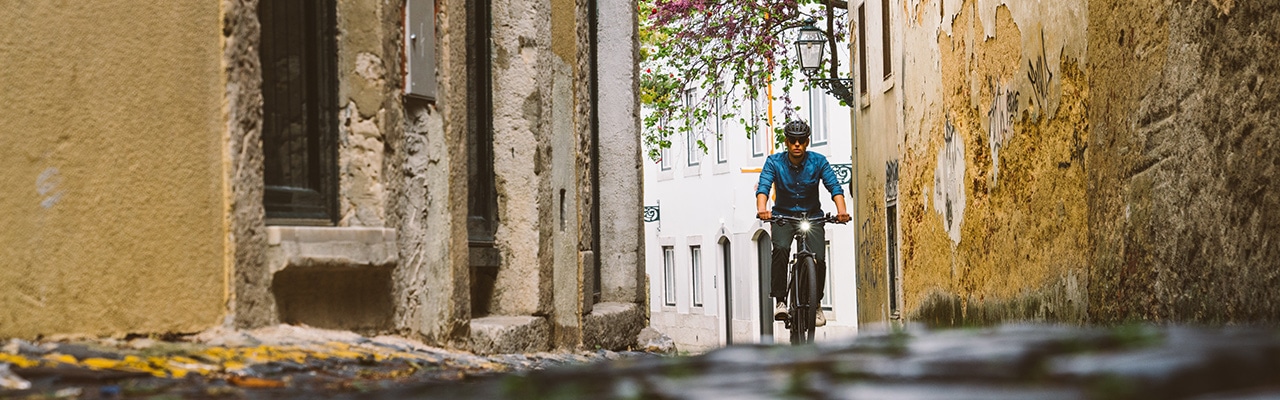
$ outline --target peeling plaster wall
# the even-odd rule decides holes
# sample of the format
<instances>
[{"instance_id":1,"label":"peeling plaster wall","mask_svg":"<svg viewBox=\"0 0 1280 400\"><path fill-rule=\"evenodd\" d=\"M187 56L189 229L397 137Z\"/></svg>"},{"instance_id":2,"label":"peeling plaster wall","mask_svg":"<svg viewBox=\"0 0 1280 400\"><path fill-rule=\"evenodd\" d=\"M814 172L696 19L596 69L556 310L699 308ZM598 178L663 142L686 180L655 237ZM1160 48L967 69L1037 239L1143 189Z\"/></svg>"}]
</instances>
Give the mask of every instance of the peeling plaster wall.
<instances>
[{"instance_id":1,"label":"peeling plaster wall","mask_svg":"<svg viewBox=\"0 0 1280 400\"><path fill-rule=\"evenodd\" d=\"M859 166L859 309L862 323L886 323L890 304L884 214L894 158L900 156L898 194L903 318L941 325L987 323L1010 319L1108 323L1132 320L1222 322L1276 321L1280 308L1277 234L1280 230L1280 195L1271 189L1280 159L1273 150L1279 99L1275 93L1276 59L1280 52L1280 1L1254 3L1174 1L1007 2L994 0L894 0L894 45L904 73L891 89L873 79L869 107L856 110ZM868 27L871 76L878 76L879 23ZM877 2L869 2L868 17L878 16Z\"/></svg>"},{"instance_id":2,"label":"peeling plaster wall","mask_svg":"<svg viewBox=\"0 0 1280 400\"><path fill-rule=\"evenodd\" d=\"M383 227L387 222L387 186L391 179L386 157L393 155L390 136L398 134L402 129L403 110L398 101L401 49L390 44L399 42L403 4L399 2L395 5L379 1L339 0L337 4L338 46L339 152L339 226Z\"/></svg>"},{"instance_id":3,"label":"peeling plaster wall","mask_svg":"<svg viewBox=\"0 0 1280 400\"><path fill-rule=\"evenodd\" d=\"M467 246L467 201L462 201L468 193L468 170L465 157L468 131L466 41L466 1L446 0L437 3L436 26L438 94L435 102L399 96L404 84L398 79L385 79L389 91L384 109L398 110L396 100L403 99L403 121L394 121L403 127L391 127L389 138L391 153L384 156L388 202L387 224L396 228L398 233L399 263L391 275L395 303L394 326L398 331L417 335L430 343L457 348L465 346L468 340L470 315L469 266ZM385 7L398 12L381 13L384 29L383 54L392 55L382 65L390 68L386 76L401 77L403 34L399 11L405 3L398 1ZM365 65L357 55L357 72Z\"/></svg>"},{"instance_id":4,"label":"peeling plaster wall","mask_svg":"<svg viewBox=\"0 0 1280 400\"><path fill-rule=\"evenodd\" d=\"M1083 72L1086 21L1084 5L1075 3L917 0L894 2L894 38L895 53L896 82L880 101L872 84L871 106L859 112L858 155L862 171L859 210L859 321L872 324L889 321L890 284L901 290L901 316L908 320L948 325L1015 319L1083 321L1088 267L1087 208L1085 198L1084 150L1088 135L1088 87ZM887 214L894 176L900 268L897 281L889 281ZM869 41L868 59L873 77L877 76L878 36ZM879 30L878 18L868 28L869 33Z\"/></svg>"}]
</instances>

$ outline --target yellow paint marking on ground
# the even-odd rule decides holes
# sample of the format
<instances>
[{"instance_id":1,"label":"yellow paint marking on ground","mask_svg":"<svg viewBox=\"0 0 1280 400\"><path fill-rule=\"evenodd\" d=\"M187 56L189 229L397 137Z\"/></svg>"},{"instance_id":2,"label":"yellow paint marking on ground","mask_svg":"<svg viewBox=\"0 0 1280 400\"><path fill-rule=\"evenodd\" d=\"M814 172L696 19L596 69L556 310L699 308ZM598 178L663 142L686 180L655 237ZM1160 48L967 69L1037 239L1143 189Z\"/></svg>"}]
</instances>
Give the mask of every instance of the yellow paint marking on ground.
<instances>
[{"instance_id":1,"label":"yellow paint marking on ground","mask_svg":"<svg viewBox=\"0 0 1280 400\"><path fill-rule=\"evenodd\" d=\"M119 360L115 360L99 358L87 358L81 361L81 364L95 370L116 369L121 363Z\"/></svg>"},{"instance_id":2,"label":"yellow paint marking on ground","mask_svg":"<svg viewBox=\"0 0 1280 400\"><path fill-rule=\"evenodd\" d=\"M40 363L37 361L31 360L20 355L0 353L0 362L12 364L20 368L27 368L35 366Z\"/></svg>"},{"instance_id":3,"label":"yellow paint marking on ground","mask_svg":"<svg viewBox=\"0 0 1280 400\"><path fill-rule=\"evenodd\" d=\"M76 358L70 355L60 354L51 354L41 357L45 360L51 361L55 363L58 363L74 365L77 364Z\"/></svg>"}]
</instances>

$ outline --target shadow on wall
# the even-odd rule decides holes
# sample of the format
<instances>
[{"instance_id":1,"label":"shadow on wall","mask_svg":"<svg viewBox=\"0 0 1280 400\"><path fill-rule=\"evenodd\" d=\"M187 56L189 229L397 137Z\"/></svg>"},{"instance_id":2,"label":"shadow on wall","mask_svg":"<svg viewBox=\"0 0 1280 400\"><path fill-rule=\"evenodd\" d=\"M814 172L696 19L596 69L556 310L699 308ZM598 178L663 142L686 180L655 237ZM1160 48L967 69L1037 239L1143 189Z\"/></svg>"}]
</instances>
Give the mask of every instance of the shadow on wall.
<instances>
[{"instance_id":1,"label":"shadow on wall","mask_svg":"<svg viewBox=\"0 0 1280 400\"><path fill-rule=\"evenodd\" d=\"M939 292L932 292L907 320L922 323L931 328L990 326L1012 321L1056 322L1079 324L1084 323L1084 313L1077 302L1063 298L1062 294L1042 293L1027 293L1008 300L978 300L973 298L963 299L957 295Z\"/></svg>"},{"instance_id":2,"label":"shadow on wall","mask_svg":"<svg viewBox=\"0 0 1280 400\"><path fill-rule=\"evenodd\" d=\"M304 324L318 328L352 330L359 332L377 332L389 330L392 326L394 307L392 295L392 266L362 266L358 267L325 267L287 268L275 274L272 287L278 309L278 316L281 323L292 324Z\"/></svg>"}]
</instances>

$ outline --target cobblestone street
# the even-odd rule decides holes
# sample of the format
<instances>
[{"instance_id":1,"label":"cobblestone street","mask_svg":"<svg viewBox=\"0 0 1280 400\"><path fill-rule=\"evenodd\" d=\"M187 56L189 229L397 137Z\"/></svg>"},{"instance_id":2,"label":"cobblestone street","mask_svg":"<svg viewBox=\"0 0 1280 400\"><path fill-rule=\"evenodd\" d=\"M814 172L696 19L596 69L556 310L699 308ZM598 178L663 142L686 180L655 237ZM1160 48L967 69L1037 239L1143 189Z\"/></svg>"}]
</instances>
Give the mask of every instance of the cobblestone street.
<instances>
[{"instance_id":1,"label":"cobblestone street","mask_svg":"<svg viewBox=\"0 0 1280 400\"><path fill-rule=\"evenodd\" d=\"M1006 326L997 328L896 334L862 335L853 342L797 348L782 346L736 346L693 357L627 359L604 364L497 376L459 383L435 383L380 392L368 398L581 399L762 399L785 398L830 399L1268 399L1280 398L1280 338L1274 330L1129 327L1090 330L1045 326Z\"/></svg>"},{"instance_id":2,"label":"cobblestone street","mask_svg":"<svg viewBox=\"0 0 1280 400\"><path fill-rule=\"evenodd\" d=\"M1272 329L1129 326L1089 329L1037 325L1008 325L994 328L942 330L909 329L906 333L861 335L852 341L803 347L751 345L729 347L694 356L663 356L650 353L597 351L481 356L431 347L392 336L364 337L352 333L282 326L244 332L211 332L175 340L53 340L39 343L11 340L0 353L0 375L6 388L0 397L39 399L145 398L150 399L195 398L263 399L284 398L657 399L1176 399L1280 399L1280 333Z\"/></svg>"}]
</instances>

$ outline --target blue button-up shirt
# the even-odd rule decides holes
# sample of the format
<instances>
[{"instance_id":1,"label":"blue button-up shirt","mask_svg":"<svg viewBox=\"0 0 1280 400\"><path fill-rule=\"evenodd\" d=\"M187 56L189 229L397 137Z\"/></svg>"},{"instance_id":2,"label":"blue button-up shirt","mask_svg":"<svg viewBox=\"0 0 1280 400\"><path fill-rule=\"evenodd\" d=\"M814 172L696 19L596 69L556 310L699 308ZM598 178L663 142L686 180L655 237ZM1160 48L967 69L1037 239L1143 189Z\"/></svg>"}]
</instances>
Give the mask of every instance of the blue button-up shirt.
<instances>
[{"instance_id":1,"label":"blue button-up shirt","mask_svg":"<svg viewBox=\"0 0 1280 400\"><path fill-rule=\"evenodd\" d=\"M832 197L845 194L833 170L825 156L808 150L804 159L798 167L789 161L787 152L776 153L768 157L761 171L756 193L768 195L771 186L777 183L777 195L772 213L796 217L805 212L810 216L820 216L822 212L819 200L817 183L820 179Z\"/></svg>"}]
</instances>

